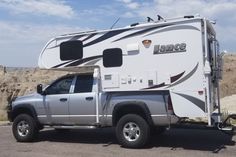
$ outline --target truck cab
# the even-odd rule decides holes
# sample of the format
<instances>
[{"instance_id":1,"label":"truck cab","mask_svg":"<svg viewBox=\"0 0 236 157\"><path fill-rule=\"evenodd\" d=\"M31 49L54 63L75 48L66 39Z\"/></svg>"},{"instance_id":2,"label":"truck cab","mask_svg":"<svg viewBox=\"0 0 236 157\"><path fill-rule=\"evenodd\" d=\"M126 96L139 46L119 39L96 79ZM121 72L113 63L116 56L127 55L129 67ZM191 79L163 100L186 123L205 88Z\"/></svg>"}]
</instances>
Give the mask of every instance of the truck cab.
<instances>
[{"instance_id":1,"label":"truck cab","mask_svg":"<svg viewBox=\"0 0 236 157\"><path fill-rule=\"evenodd\" d=\"M40 99L36 103L36 109L38 114L38 118L41 123L51 125L58 125L62 124L67 125L83 125L87 124L91 125L96 122L96 91L95 93L96 84L94 80L93 74L90 73L86 74L77 74L67 75L60 78L47 87L41 91L41 85L38 86L38 92L40 95Z\"/></svg>"}]
</instances>

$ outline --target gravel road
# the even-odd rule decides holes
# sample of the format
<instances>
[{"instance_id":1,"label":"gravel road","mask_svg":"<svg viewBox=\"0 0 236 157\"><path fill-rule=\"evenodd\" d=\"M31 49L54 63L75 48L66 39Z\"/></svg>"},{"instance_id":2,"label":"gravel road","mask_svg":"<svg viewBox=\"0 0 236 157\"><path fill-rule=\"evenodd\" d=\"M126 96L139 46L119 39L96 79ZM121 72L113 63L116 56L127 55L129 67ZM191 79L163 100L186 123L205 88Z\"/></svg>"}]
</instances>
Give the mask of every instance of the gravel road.
<instances>
[{"instance_id":1,"label":"gravel road","mask_svg":"<svg viewBox=\"0 0 236 157\"><path fill-rule=\"evenodd\" d=\"M199 130L194 130L172 129L161 135L153 136L149 145L143 149L127 149L120 147L115 138L114 131L111 129L85 130L74 130L67 133L60 133L50 129L43 130L36 141L32 143L20 143L16 142L11 133L11 126L0 126L0 157L72 157L111 157L115 156L128 157L159 157L157 156L168 157L172 156L177 157L210 157L214 156L227 157L236 157L236 136L229 136L219 131Z\"/></svg>"}]
</instances>

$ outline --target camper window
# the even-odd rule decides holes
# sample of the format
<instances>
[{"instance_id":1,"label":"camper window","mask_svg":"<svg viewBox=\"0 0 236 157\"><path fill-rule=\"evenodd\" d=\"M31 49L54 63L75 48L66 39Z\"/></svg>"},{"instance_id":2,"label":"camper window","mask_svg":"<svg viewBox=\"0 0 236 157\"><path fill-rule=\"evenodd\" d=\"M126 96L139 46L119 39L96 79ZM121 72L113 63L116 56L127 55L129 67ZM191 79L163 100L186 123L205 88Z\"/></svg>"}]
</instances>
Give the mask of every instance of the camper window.
<instances>
[{"instance_id":1,"label":"camper window","mask_svg":"<svg viewBox=\"0 0 236 157\"><path fill-rule=\"evenodd\" d=\"M118 67L122 65L122 50L119 48L110 48L112 49L107 49L103 51L103 63L104 67Z\"/></svg>"},{"instance_id":2,"label":"camper window","mask_svg":"<svg viewBox=\"0 0 236 157\"><path fill-rule=\"evenodd\" d=\"M60 58L62 61L71 60L81 59L83 56L83 46L82 41L76 40L72 40L74 41L70 41L62 42L60 45Z\"/></svg>"}]
</instances>

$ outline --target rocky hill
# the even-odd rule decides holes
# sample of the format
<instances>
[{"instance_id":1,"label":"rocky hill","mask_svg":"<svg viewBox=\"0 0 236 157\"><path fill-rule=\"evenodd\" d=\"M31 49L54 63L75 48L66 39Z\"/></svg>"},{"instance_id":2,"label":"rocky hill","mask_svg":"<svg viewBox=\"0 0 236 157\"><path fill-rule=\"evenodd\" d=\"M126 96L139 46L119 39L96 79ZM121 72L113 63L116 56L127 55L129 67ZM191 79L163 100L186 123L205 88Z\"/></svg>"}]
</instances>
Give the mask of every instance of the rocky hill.
<instances>
[{"instance_id":1,"label":"rocky hill","mask_svg":"<svg viewBox=\"0 0 236 157\"><path fill-rule=\"evenodd\" d=\"M36 89L37 84L42 83L42 84L46 84L58 77L63 75L67 73L66 72L54 71L45 70L41 70L37 68L8 68L1 66L0 67L0 120L5 120L6 118L6 112L4 109L10 99L15 96L18 96L34 92ZM222 98L228 96L232 96L230 95L236 94L236 55L230 54L224 56L224 68L223 73L224 77L220 84L221 96ZM233 101L236 100L236 95L232 97L229 99ZM223 99L225 103L226 101L227 103L227 99Z\"/></svg>"},{"instance_id":2,"label":"rocky hill","mask_svg":"<svg viewBox=\"0 0 236 157\"><path fill-rule=\"evenodd\" d=\"M38 83L46 84L60 76L61 76L67 73L65 72L57 71L41 70L37 69L39 68L8 68L1 66L0 67L0 120L2 120L6 119L6 114L4 110L10 99L15 96L18 96L34 92L36 91L36 87Z\"/></svg>"},{"instance_id":3,"label":"rocky hill","mask_svg":"<svg viewBox=\"0 0 236 157\"><path fill-rule=\"evenodd\" d=\"M223 79L220 83L220 87L221 97L229 96L235 94L236 94L236 54L229 54L224 56L224 66L223 75Z\"/></svg>"}]
</instances>

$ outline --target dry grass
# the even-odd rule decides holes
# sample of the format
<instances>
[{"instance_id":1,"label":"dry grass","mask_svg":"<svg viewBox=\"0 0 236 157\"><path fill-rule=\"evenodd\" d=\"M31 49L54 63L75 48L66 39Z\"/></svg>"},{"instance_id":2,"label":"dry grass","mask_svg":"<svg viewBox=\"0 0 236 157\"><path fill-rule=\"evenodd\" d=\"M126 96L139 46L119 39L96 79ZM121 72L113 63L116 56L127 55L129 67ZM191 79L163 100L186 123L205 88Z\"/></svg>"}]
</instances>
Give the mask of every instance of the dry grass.
<instances>
[{"instance_id":1,"label":"dry grass","mask_svg":"<svg viewBox=\"0 0 236 157\"><path fill-rule=\"evenodd\" d=\"M0 121L6 121L7 119L7 115L5 110L0 110Z\"/></svg>"},{"instance_id":2,"label":"dry grass","mask_svg":"<svg viewBox=\"0 0 236 157\"><path fill-rule=\"evenodd\" d=\"M228 115L232 114L236 114L236 94L234 95L228 96L221 99L221 110L223 114L223 119L225 119ZM231 119L230 122L232 124L236 125L236 120Z\"/></svg>"},{"instance_id":3,"label":"dry grass","mask_svg":"<svg viewBox=\"0 0 236 157\"><path fill-rule=\"evenodd\" d=\"M223 79L220 83L220 91L221 98L235 94L236 94L236 55L234 54L228 54L224 56L224 64L223 75Z\"/></svg>"}]
</instances>

